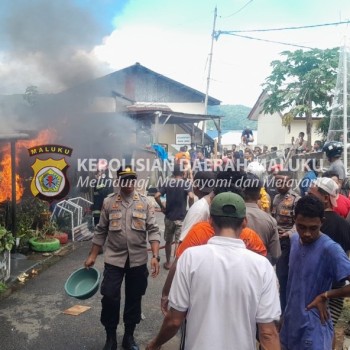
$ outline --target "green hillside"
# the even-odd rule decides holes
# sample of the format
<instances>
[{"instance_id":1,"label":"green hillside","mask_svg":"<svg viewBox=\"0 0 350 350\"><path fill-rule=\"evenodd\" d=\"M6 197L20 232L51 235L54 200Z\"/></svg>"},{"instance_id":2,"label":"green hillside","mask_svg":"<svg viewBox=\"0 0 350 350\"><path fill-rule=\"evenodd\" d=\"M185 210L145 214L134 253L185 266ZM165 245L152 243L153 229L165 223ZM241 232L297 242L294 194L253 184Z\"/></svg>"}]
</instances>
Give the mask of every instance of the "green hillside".
<instances>
[{"instance_id":1,"label":"green hillside","mask_svg":"<svg viewBox=\"0 0 350 350\"><path fill-rule=\"evenodd\" d=\"M208 114L213 115L224 116L221 120L221 130L241 130L247 126L253 130L257 130L257 122L248 120L247 117L252 108L246 106L240 105L220 105L218 106L208 106ZM211 121L207 123L207 130L215 130L214 123Z\"/></svg>"}]
</instances>

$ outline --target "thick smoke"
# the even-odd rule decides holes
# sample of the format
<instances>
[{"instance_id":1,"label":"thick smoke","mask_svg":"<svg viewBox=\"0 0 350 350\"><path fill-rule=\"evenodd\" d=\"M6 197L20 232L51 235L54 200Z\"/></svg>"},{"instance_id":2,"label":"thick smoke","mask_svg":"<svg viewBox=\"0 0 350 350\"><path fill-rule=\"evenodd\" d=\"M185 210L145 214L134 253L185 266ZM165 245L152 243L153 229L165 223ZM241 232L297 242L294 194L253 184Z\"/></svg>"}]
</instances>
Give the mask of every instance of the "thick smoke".
<instances>
[{"instance_id":1,"label":"thick smoke","mask_svg":"<svg viewBox=\"0 0 350 350\"><path fill-rule=\"evenodd\" d=\"M106 72L106 67L91 54L93 47L102 42L103 36L107 34L90 11L78 6L76 1L70 0L53 1L49 0L1 0L0 8L0 133L27 130L55 129L57 137L51 142L58 142L73 148L75 157L114 157L131 150L129 144L135 125L128 117L113 113L114 109L108 108L108 113L91 113L90 108L98 96L112 99L111 87L95 86L92 80ZM23 98L27 87L38 86L28 98Z\"/></svg>"},{"instance_id":2,"label":"thick smoke","mask_svg":"<svg viewBox=\"0 0 350 350\"><path fill-rule=\"evenodd\" d=\"M2 56L2 61L6 63L0 71L0 78L2 82L0 89L0 93L12 93L17 92L6 89L8 84L10 88L19 87L23 92L26 87L20 84L39 85L46 90L55 92L86 80L92 79L99 73L98 64L88 53L94 46L100 42L103 35L103 31L89 12L78 6L71 0L52 1L48 0L2 0L0 20L0 37Z\"/></svg>"}]
</instances>

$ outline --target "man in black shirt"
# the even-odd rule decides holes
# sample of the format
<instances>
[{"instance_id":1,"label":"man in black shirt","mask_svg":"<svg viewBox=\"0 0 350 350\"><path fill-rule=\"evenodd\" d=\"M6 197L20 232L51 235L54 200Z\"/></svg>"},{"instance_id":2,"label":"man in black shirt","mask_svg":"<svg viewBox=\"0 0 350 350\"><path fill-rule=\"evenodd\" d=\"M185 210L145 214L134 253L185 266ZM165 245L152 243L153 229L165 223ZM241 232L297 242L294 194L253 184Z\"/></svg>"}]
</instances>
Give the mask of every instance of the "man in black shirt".
<instances>
[{"instance_id":1,"label":"man in black shirt","mask_svg":"<svg viewBox=\"0 0 350 350\"><path fill-rule=\"evenodd\" d=\"M346 253L350 248L350 223L348 222L334 211L333 209L337 204L338 191L338 186L336 182L330 178L318 178L311 186L309 189L308 194L313 195L317 197L324 203L325 211L325 218L324 222L321 227L321 232L325 233L333 240L339 244L344 250Z\"/></svg>"},{"instance_id":2,"label":"man in black shirt","mask_svg":"<svg viewBox=\"0 0 350 350\"><path fill-rule=\"evenodd\" d=\"M175 252L181 232L182 223L186 215L187 205L187 197L189 206L193 205L194 199L194 195L192 191L191 181L183 179L183 172L179 165L174 165L173 177L167 180L165 184L159 190L155 195L155 199L165 216L164 222L165 226L164 234L165 244L166 261L163 265L165 269L169 270L171 266L170 261L171 257L172 244L175 239ZM166 195L166 205L163 204L160 197Z\"/></svg>"},{"instance_id":3,"label":"man in black shirt","mask_svg":"<svg viewBox=\"0 0 350 350\"><path fill-rule=\"evenodd\" d=\"M242 133L241 138L241 142L246 145L250 144L249 143L249 142L253 142L254 140L253 134L252 130L247 127L246 126Z\"/></svg>"}]
</instances>

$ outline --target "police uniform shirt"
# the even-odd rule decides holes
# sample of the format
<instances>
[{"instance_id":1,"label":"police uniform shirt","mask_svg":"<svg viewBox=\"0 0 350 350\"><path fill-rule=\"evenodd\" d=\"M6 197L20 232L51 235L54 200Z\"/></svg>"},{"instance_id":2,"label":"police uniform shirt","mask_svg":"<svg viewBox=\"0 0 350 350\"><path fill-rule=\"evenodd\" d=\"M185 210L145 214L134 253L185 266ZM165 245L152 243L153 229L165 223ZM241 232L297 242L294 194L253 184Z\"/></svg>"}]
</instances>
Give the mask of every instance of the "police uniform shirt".
<instances>
[{"instance_id":1,"label":"police uniform shirt","mask_svg":"<svg viewBox=\"0 0 350 350\"><path fill-rule=\"evenodd\" d=\"M146 264L148 259L147 246L147 234L149 242L156 241L160 241L160 237L159 228L156 222L154 208L145 196L135 191L129 198L124 198L119 192L107 197L104 201L99 224L97 225L95 234L92 241L95 244L101 246L105 245L104 259L106 263L123 268L129 256L130 268Z\"/></svg>"},{"instance_id":2,"label":"police uniform shirt","mask_svg":"<svg viewBox=\"0 0 350 350\"><path fill-rule=\"evenodd\" d=\"M291 190L290 190L285 194L277 194L274 199L273 203L272 216L276 219L279 230L284 231L288 231L292 229L294 224L294 209L296 204L300 197L298 194Z\"/></svg>"}]
</instances>

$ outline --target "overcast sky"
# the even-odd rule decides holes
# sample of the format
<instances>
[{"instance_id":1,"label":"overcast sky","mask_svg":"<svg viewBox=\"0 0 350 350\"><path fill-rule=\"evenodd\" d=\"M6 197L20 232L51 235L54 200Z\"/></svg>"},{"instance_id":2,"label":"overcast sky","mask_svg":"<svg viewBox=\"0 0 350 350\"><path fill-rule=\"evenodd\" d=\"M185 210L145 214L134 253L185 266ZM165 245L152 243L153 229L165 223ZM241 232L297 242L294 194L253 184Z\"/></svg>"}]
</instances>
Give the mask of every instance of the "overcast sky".
<instances>
[{"instance_id":1,"label":"overcast sky","mask_svg":"<svg viewBox=\"0 0 350 350\"><path fill-rule=\"evenodd\" d=\"M215 4L218 12L216 31L263 29L318 24L350 20L350 0L205 0L122 0L61 0L57 2L49 0L1 0L0 9L0 93L23 93L27 85L37 85L40 92L56 92L80 82L129 66L137 62L163 75L205 92ZM261 92L261 85L269 74L271 61L279 58L280 51L297 49L296 47L270 43L221 34L214 44L213 58L209 94L227 104L253 105ZM350 35L349 25L341 25L301 30L257 33L241 33L254 37L323 49L342 45L345 34Z\"/></svg>"}]
</instances>

